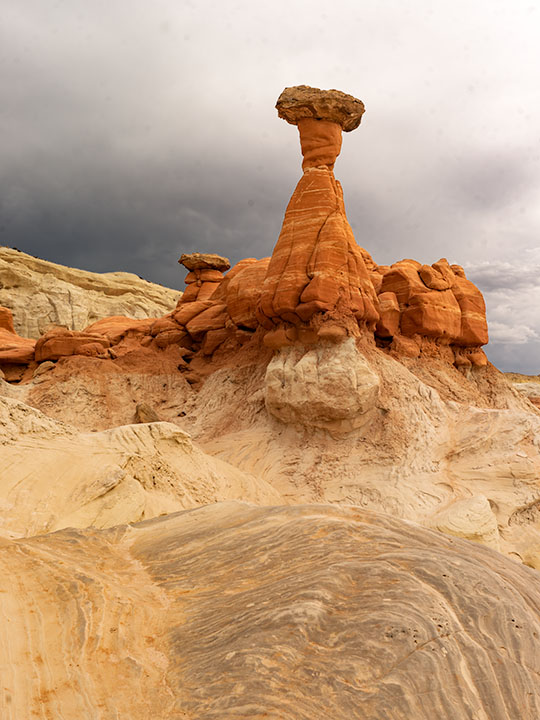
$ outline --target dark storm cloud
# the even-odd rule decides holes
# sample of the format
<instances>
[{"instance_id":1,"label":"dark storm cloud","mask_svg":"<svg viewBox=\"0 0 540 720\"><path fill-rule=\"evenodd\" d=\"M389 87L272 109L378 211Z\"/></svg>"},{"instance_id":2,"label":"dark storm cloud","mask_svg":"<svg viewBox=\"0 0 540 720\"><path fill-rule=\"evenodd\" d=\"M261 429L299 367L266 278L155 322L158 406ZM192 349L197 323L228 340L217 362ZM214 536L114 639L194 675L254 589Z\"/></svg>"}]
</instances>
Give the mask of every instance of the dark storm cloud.
<instances>
[{"instance_id":1,"label":"dark storm cloud","mask_svg":"<svg viewBox=\"0 0 540 720\"><path fill-rule=\"evenodd\" d=\"M230 167L214 165L211 175L193 165L186 174L175 171L174 163L154 165L141 174L128 172L114 164L99 168L82 168L79 174L57 167L53 181L43 187L30 166L12 178L0 206L0 242L57 262L97 271L124 270L143 275L148 279L175 287L182 285L183 273L176 262L182 252L203 251L224 252L235 262L247 254L258 257L270 254L280 229L281 217L287 197L278 184L268 184L254 168L238 168L233 176Z\"/></svg>"},{"instance_id":2,"label":"dark storm cloud","mask_svg":"<svg viewBox=\"0 0 540 720\"><path fill-rule=\"evenodd\" d=\"M359 130L346 135L335 173L343 184L348 215L357 239L381 264L407 257L430 263L442 257L467 266L486 294L495 344L518 338L525 363L540 365L533 340L539 313L521 293L536 293L533 250L538 243L540 178L538 133L540 106L535 69L540 61L537 12L525 0L470 3L461 0L436 7L424 0L410 3L336 0L331 10L320 0L306 4L277 0L270 4L197 2L121 0L3 0L0 33L0 242L51 260L96 271L127 270L173 287L181 287L183 274L175 261L183 251L214 251L236 259L269 255L277 237L286 205L301 172L297 130L277 118L273 105L284 86L303 83L345 90L365 100L367 111Z\"/></svg>"},{"instance_id":3,"label":"dark storm cloud","mask_svg":"<svg viewBox=\"0 0 540 720\"><path fill-rule=\"evenodd\" d=\"M532 158L528 148L513 148L503 153L499 150L489 153L481 152L456 161L453 165L451 175L447 178L448 190L461 207L467 207L478 213L501 210L514 203L524 201L530 187L538 173L536 160Z\"/></svg>"},{"instance_id":4,"label":"dark storm cloud","mask_svg":"<svg viewBox=\"0 0 540 720\"><path fill-rule=\"evenodd\" d=\"M534 363L532 358L540 359L540 341L535 340L528 343L528 353L524 353L524 348L522 344L506 344L488 345L487 352L489 360L497 367L506 371L511 371L531 375L539 375L540 371L538 367L538 362Z\"/></svg>"}]
</instances>

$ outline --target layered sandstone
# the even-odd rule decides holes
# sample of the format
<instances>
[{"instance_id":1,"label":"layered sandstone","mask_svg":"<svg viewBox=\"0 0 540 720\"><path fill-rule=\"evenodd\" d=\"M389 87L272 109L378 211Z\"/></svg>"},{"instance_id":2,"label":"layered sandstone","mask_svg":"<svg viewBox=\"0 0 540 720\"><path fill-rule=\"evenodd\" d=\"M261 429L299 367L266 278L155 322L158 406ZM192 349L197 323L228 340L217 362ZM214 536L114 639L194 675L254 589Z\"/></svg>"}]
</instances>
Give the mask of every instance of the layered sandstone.
<instances>
[{"instance_id":1,"label":"layered sandstone","mask_svg":"<svg viewBox=\"0 0 540 720\"><path fill-rule=\"evenodd\" d=\"M511 720L539 717L540 584L533 568L540 569L540 412L502 376L480 350L487 341L484 299L459 266L442 259L430 266L410 259L381 267L354 240L332 170L341 146L341 133L359 125L364 104L342 93L301 87L284 90L277 105L280 116L299 127L304 173L287 209L280 238L271 258L242 260L230 269L226 257L196 252L179 258L188 271L185 295L154 318L109 314L77 328L47 327L36 342L17 337L10 311L0 309L0 608L1 717L258 718L427 718ZM20 361L2 363L2 348ZM11 303L17 305L17 289L10 286Z\"/></svg>"},{"instance_id":2,"label":"layered sandstone","mask_svg":"<svg viewBox=\"0 0 540 720\"><path fill-rule=\"evenodd\" d=\"M513 395L502 383L480 348L488 340L483 297L460 268L442 259L430 266L409 259L381 267L356 243L346 219L340 188L331 171L340 148L342 130L357 124L364 109L349 96L303 88L284 91L277 108L287 121L298 124L305 171L286 213L280 238L271 258L242 260L229 270L229 260L215 254L193 253L179 258L188 271L186 291L174 309L159 318L135 320L120 316L106 317L77 332L53 327L38 340L33 361L17 370L21 386L2 389L57 418L67 417L82 430L99 430L140 421L140 405L150 407L155 416L188 428L214 451L258 475L261 461L265 476L285 495L312 500L365 503L431 526L437 516L444 527L470 537L472 531L459 522L461 503L487 498L487 526L497 525L499 547L534 565L538 564L538 533L532 528L527 553L522 549L509 520L519 508L535 501L540 458L536 438L538 421L529 404ZM283 451L284 438L294 437L305 432L305 460L299 458L293 445ZM495 428L484 438L478 439L475 428L490 424ZM289 484L289 468L296 463L299 486ZM474 473L474 468L482 468L482 483ZM276 458L269 466L259 455ZM518 478L510 489L506 477ZM468 481L455 481L456 471Z\"/></svg>"},{"instance_id":3,"label":"layered sandstone","mask_svg":"<svg viewBox=\"0 0 540 720\"><path fill-rule=\"evenodd\" d=\"M6 622L0 624L0 656L7 659L0 698L0 714L4 717L96 718L168 719L241 717L295 720L302 718L425 720L432 718L510 720L540 717L540 614L540 582L537 574L483 547L427 531L400 520L350 507L310 506L258 508L238 503L226 503L108 530L66 530L1 545L0 604Z\"/></svg>"},{"instance_id":4,"label":"layered sandstone","mask_svg":"<svg viewBox=\"0 0 540 720\"><path fill-rule=\"evenodd\" d=\"M298 126L303 160L303 174L287 208L281 232L271 257L258 260L247 258L230 269L230 260L217 254L196 252L182 255L179 261L188 271L185 292L172 310L151 322L147 316L135 322L124 312L76 329L49 327L37 342L36 362L53 362L70 357L93 357L114 362L138 356L144 364L151 364L149 358L174 348L178 359L178 368L189 382L197 386L217 368L257 355L264 360L269 352L294 347L297 356L328 343L338 345L348 339L376 344L382 351L404 361L411 359L441 360L458 368L464 374L488 364L481 347L488 342L484 298L459 265L451 265L443 258L429 266L413 260L401 260L390 266L379 266L365 249L358 246L346 217L341 186L332 171L341 147L341 133L358 127L364 110L363 102L341 92L300 86L284 89L276 105L280 117ZM14 381L28 381L30 375L20 368L9 376ZM104 294L119 291L103 289Z\"/></svg>"},{"instance_id":5,"label":"layered sandstone","mask_svg":"<svg viewBox=\"0 0 540 720\"><path fill-rule=\"evenodd\" d=\"M264 341L272 348L289 345L301 335L336 341L359 334L359 326L373 329L379 317L377 298L361 251L356 243L346 217L341 187L334 177L332 169L341 149L341 129L353 130L359 123L364 108L361 102L336 91L322 91L301 86L286 89L277 102L278 113L299 128L304 173L289 203L279 238L271 258L260 298L258 313L259 322L270 331Z\"/></svg>"},{"instance_id":6,"label":"layered sandstone","mask_svg":"<svg viewBox=\"0 0 540 720\"><path fill-rule=\"evenodd\" d=\"M15 399L0 398L0 536L23 537L53 531L65 527L109 527L222 500L241 499L263 504L279 503L283 498L265 481L260 481L219 459L209 457L193 443L188 433L171 423L153 421L140 423L141 415L138 408L139 424L121 426L103 432L81 433L71 426L51 419Z\"/></svg>"},{"instance_id":7,"label":"layered sandstone","mask_svg":"<svg viewBox=\"0 0 540 720\"><path fill-rule=\"evenodd\" d=\"M59 325L71 330L80 331L92 323L106 316L119 315L135 318L158 317L173 309L181 292L144 280L133 274L124 272L94 273L68 267L36 258L12 248L0 247L0 305L9 308L13 313L16 331L22 336L36 339L52 325Z\"/></svg>"},{"instance_id":8,"label":"layered sandstone","mask_svg":"<svg viewBox=\"0 0 540 720\"><path fill-rule=\"evenodd\" d=\"M36 340L20 337L15 331L12 314L8 308L0 307L0 378L5 379L9 381L16 382L23 378L27 369L34 364L35 350Z\"/></svg>"}]
</instances>

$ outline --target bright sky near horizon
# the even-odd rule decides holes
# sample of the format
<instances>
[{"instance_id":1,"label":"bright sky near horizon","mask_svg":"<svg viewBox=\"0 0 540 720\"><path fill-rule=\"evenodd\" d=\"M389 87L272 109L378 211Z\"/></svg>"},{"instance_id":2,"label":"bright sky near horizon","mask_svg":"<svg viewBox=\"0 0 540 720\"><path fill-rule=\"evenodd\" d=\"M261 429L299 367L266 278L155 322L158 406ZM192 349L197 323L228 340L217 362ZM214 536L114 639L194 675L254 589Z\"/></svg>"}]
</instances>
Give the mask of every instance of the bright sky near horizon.
<instances>
[{"instance_id":1,"label":"bright sky near horizon","mask_svg":"<svg viewBox=\"0 0 540 720\"><path fill-rule=\"evenodd\" d=\"M339 89L362 99L367 109L359 129L346 135L334 172L344 187L347 212L357 240L382 265L410 256L428 264L442 257L462 265L485 294L490 328L489 358L501 369L540 374L540 2L536 0L418 0L308 1L275 0L271 3L161 0L0 0L0 242L52 261L95 271L127 270L172 287L183 287L183 274L176 262L181 252L212 251L237 259L269 255L277 238L286 204L302 171L297 129L278 119L274 104L283 87L300 84Z\"/></svg>"}]
</instances>

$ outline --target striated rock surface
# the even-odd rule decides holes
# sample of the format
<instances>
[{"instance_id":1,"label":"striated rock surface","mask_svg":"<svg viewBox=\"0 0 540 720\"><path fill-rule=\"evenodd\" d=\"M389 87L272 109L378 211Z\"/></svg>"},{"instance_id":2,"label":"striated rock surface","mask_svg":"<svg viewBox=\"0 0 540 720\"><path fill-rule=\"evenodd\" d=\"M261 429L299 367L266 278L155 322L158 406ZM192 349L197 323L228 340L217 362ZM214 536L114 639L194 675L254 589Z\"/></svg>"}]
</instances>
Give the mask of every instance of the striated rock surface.
<instances>
[{"instance_id":1,"label":"striated rock surface","mask_svg":"<svg viewBox=\"0 0 540 720\"><path fill-rule=\"evenodd\" d=\"M264 504L280 502L281 496L265 481L260 481L216 458L210 458L192 443L189 434L171 423L159 422L123 426L99 433L80 433L70 426L50 418L16 400L0 397L0 534L19 537L53 531L63 527L107 527L226 499L242 499Z\"/></svg>"},{"instance_id":2,"label":"striated rock surface","mask_svg":"<svg viewBox=\"0 0 540 720\"><path fill-rule=\"evenodd\" d=\"M333 434L347 432L360 427L370 420L371 412L376 409L380 379L357 349L352 338L337 346L329 345L311 348L293 347L283 348L271 361L267 368L265 380L265 404L268 411L282 422L298 424L305 427L318 427L327 429Z\"/></svg>"},{"instance_id":3,"label":"striated rock surface","mask_svg":"<svg viewBox=\"0 0 540 720\"><path fill-rule=\"evenodd\" d=\"M299 127L304 173L287 209L279 240L271 258L242 260L230 269L226 257L195 252L180 259L188 271L184 296L154 317L134 318L114 312L77 328L46 327L37 341L17 337L10 310L0 307L0 565L0 718L300 718L435 718L487 720L539 718L540 576L522 565L540 569L540 412L532 405L534 378L513 386L489 363L480 347L487 342L484 300L460 267L442 259L430 266L410 259L381 267L354 240L332 169L341 147L341 132L358 126L364 105L348 95L304 87L286 89L278 102L279 115Z\"/></svg>"},{"instance_id":4,"label":"striated rock surface","mask_svg":"<svg viewBox=\"0 0 540 720\"><path fill-rule=\"evenodd\" d=\"M481 543L496 550L500 550L500 538L496 515L493 511L487 498L482 495L455 501L452 505L442 510L431 519L431 527L447 534Z\"/></svg>"},{"instance_id":5,"label":"striated rock surface","mask_svg":"<svg viewBox=\"0 0 540 720\"><path fill-rule=\"evenodd\" d=\"M514 388L523 396L529 399L530 402L536 407L540 409L540 375L534 376L525 375L517 373L506 373L509 380L513 385Z\"/></svg>"},{"instance_id":6,"label":"striated rock surface","mask_svg":"<svg viewBox=\"0 0 540 720\"><path fill-rule=\"evenodd\" d=\"M373 328L379 317L376 296L361 250L356 243L346 217L341 187L334 177L332 169L341 148L341 132L346 117L355 117L349 131L359 124L364 104L336 91L327 92L302 86L286 89L277 104L279 115L299 126L304 174L291 198L278 241L271 258L259 302L259 320L270 332L265 341L273 348L292 343L285 335L289 326L294 339L298 327L311 327L314 337L339 341L350 335L359 336L359 324Z\"/></svg>"},{"instance_id":7,"label":"striated rock surface","mask_svg":"<svg viewBox=\"0 0 540 720\"><path fill-rule=\"evenodd\" d=\"M527 543L518 538L515 519L523 508L534 507L540 496L540 434L538 413L503 381L480 348L488 340L483 298L458 265L451 265L443 258L430 266L411 259L380 267L355 241L345 215L340 188L331 171L341 146L344 107L316 89L308 103L305 88L299 90L299 104L284 111L299 127L304 173L285 215L282 232L271 258L242 260L225 274L230 261L218 255L193 253L180 258L187 270L187 289L175 308L159 318L135 320L119 316L104 318L78 332L55 328L38 339L35 362L6 377L20 386L0 384L0 390L86 432L135 423L150 417L137 409L146 404L158 418L189 430L205 449L271 485L289 501L317 501L358 504L479 540L540 568L540 523L527 519ZM299 113L303 103L314 111L310 116ZM496 524L498 535L494 541L489 532ZM479 497L486 498L474 512Z\"/></svg>"},{"instance_id":8,"label":"striated rock surface","mask_svg":"<svg viewBox=\"0 0 540 720\"><path fill-rule=\"evenodd\" d=\"M12 314L8 308L0 307L0 370L9 372L11 365L26 365L33 362L36 342L33 340L21 337L15 332Z\"/></svg>"},{"instance_id":9,"label":"striated rock surface","mask_svg":"<svg viewBox=\"0 0 540 720\"><path fill-rule=\"evenodd\" d=\"M534 719L540 715L540 582L536 573L485 548L357 508L314 506L260 508L228 503L107 530L65 530L45 536L1 544L0 607L8 621L0 624L0 655L10 660L3 674L0 712L4 717L134 718L197 718L203 720L231 717L298 719L329 718L403 719L496 720Z\"/></svg>"},{"instance_id":10,"label":"striated rock surface","mask_svg":"<svg viewBox=\"0 0 540 720\"><path fill-rule=\"evenodd\" d=\"M12 310L16 330L21 336L37 338L52 325L61 325L70 330L80 331L92 323L106 316L121 315L137 318L158 317L173 309L181 293L144 280L133 274L124 272L94 273L70 268L33 257L17 250L0 246L0 305Z\"/></svg>"},{"instance_id":11,"label":"striated rock surface","mask_svg":"<svg viewBox=\"0 0 540 720\"><path fill-rule=\"evenodd\" d=\"M467 280L461 267L442 259L430 266L406 259L389 266L378 266L367 251L357 245L346 219L340 188L331 171L341 146L342 120L338 119L324 91L312 90L321 101L310 116L296 115L306 98L305 87L299 93L299 105L286 111L299 128L305 171L286 213L281 234L271 258L242 260L225 274L229 260L212 254L193 253L180 258L188 270L187 289L174 310L157 319L134 320L117 316L102 319L79 332L53 329L37 341L36 365L21 366L20 388L1 385L0 390L88 432L141 421L140 403L150 406L158 418L187 428L206 449L270 484L287 500L355 503L479 540L540 568L540 524L527 520L527 544L522 545L513 518L540 498L540 420L530 404L507 386L480 349L487 340L484 302L478 289ZM478 497L485 497L478 512L473 512ZM496 524L498 535L494 541L489 532Z\"/></svg>"},{"instance_id":12,"label":"striated rock surface","mask_svg":"<svg viewBox=\"0 0 540 720\"><path fill-rule=\"evenodd\" d=\"M460 534L494 546L486 526L497 527L499 549L540 569L540 515L525 512L520 530L516 530L514 515L540 499L540 415L506 381L494 368L478 369L466 375L441 360L412 359L400 361L370 346L355 348L353 340L329 347L326 357L321 347L283 348L266 367L224 368L208 377L182 422L206 451L268 481L292 502L324 502L353 504L388 513L431 527L437 514L454 505L454 520L444 526L449 533L459 517ZM465 499L486 497L478 512L468 511ZM359 353L342 353L349 343ZM523 545L524 525L528 541ZM355 388L362 391L360 403Z\"/></svg>"}]
</instances>

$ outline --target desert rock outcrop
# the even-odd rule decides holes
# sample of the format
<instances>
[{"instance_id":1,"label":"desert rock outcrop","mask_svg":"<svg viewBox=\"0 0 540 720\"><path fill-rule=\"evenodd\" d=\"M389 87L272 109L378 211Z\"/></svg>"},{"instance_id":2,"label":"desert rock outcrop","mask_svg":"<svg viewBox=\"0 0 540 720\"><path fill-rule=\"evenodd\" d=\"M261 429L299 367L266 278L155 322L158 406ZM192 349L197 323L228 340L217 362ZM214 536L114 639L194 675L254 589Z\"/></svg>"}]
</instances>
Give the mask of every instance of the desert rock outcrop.
<instances>
[{"instance_id":1,"label":"desert rock outcrop","mask_svg":"<svg viewBox=\"0 0 540 720\"><path fill-rule=\"evenodd\" d=\"M26 365L30 363L34 360L34 355L36 342L31 339L20 337L15 331L12 314L8 308L0 307L0 369L4 366L4 370L8 370L5 366L18 365Z\"/></svg>"},{"instance_id":2,"label":"desert rock outcrop","mask_svg":"<svg viewBox=\"0 0 540 720\"><path fill-rule=\"evenodd\" d=\"M437 358L455 366L464 373L488 363L481 348L488 340L484 301L479 290L466 277L463 269L442 259L430 266L411 260L402 260L390 266L378 266L368 252L357 244L346 216L341 186L333 174L334 163L341 150L341 133L358 127L364 110L363 102L341 92L300 86L285 89L276 104L279 116L298 126L303 162L303 174L288 205L278 241L270 258L242 260L231 269L229 260L217 254L196 252L182 255L179 261L188 271L185 292L172 309L150 324L148 312L136 322L125 312L79 327L68 324L69 335L57 327L49 328L38 342L36 360L54 361L74 355L100 357L114 361L141 348L154 355L171 347L179 349L179 368L190 384L199 385L210 374L227 363L236 364L243 357L289 347L307 348L322 344L338 344L349 338L364 338L398 358ZM97 286L95 276L87 273L78 283L93 292ZM122 294L126 289L102 287L104 294ZM26 311L18 307L21 325L28 325ZM73 278L58 269L56 275L62 283ZM44 274L43 261L31 259L38 270ZM29 379L19 370L13 380ZM72 300L73 309L78 303L77 295Z\"/></svg>"},{"instance_id":3,"label":"desert rock outcrop","mask_svg":"<svg viewBox=\"0 0 540 720\"><path fill-rule=\"evenodd\" d=\"M38 339L34 362L17 370L20 386L0 384L0 390L59 419L64 418L85 432L141 422L140 404L151 406L159 418L189 430L206 449L268 483L287 499L359 504L491 544L535 566L540 562L540 529L528 521L526 549L517 536L513 517L540 497L538 477L540 471L539 418L528 402L511 391L480 349L487 340L484 299L459 266L442 259L430 266L411 259L380 267L353 239L332 167L341 147L341 132L357 126L364 106L349 96L304 87L287 89L278 102L278 113L299 127L305 170L286 213L280 238L271 258L242 260L229 270L229 259L211 253L190 253L179 258L187 271L187 289L174 309L159 318L106 317L77 332L55 327ZM481 513L470 512L479 496ZM496 525L496 540L489 534Z\"/></svg>"},{"instance_id":4,"label":"desert rock outcrop","mask_svg":"<svg viewBox=\"0 0 540 720\"><path fill-rule=\"evenodd\" d=\"M368 422L376 408L380 379L356 347L355 341L351 338L337 346L319 345L307 349L297 346L285 348L270 361L265 375L265 402L267 410L274 416L285 423L294 423L306 427L317 427L329 430L332 435L350 431L358 428Z\"/></svg>"},{"instance_id":5,"label":"desert rock outcrop","mask_svg":"<svg viewBox=\"0 0 540 720\"><path fill-rule=\"evenodd\" d=\"M52 325L59 325L71 330L80 331L95 321L111 315L121 315L135 318L158 317L173 309L181 292L144 280L133 274L124 272L96 273L74 269L40 259L11 248L0 247L0 306L7 306L13 313L16 331L22 336L36 339Z\"/></svg>"},{"instance_id":6,"label":"desert rock outcrop","mask_svg":"<svg viewBox=\"0 0 540 720\"><path fill-rule=\"evenodd\" d=\"M304 172L288 206L277 246L270 258L241 260L233 267L220 255L193 252L179 259L187 271L185 294L159 311L134 318L119 306L76 327L57 319L34 340L19 337L9 308L0 308L0 611L0 717L204 719L238 717L310 720L314 718L536 720L540 715L540 575L540 521L540 413L534 406L532 377L518 391L488 362L481 348L488 341L483 297L459 266L442 259L430 265L407 259L382 267L354 240L333 168L341 147L341 132L357 128L365 107L344 92L287 87L277 102L278 114L299 128ZM98 290L86 273L73 293L71 315L97 292L106 296L117 281ZM41 315L8 273L8 301ZM78 272L55 267L54 288Z\"/></svg>"},{"instance_id":7,"label":"desert rock outcrop","mask_svg":"<svg viewBox=\"0 0 540 720\"><path fill-rule=\"evenodd\" d=\"M219 459L209 457L193 444L188 433L171 423L159 422L122 426L98 433L79 433L73 427L52 419L16 400L0 397L0 536L20 537L53 531L63 527L108 527L227 499L246 499L263 504L279 503L282 497L265 481L260 481Z\"/></svg>"},{"instance_id":8,"label":"desert rock outcrop","mask_svg":"<svg viewBox=\"0 0 540 720\"><path fill-rule=\"evenodd\" d=\"M332 169L341 149L341 129L353 130L359 123L364 108L361 102L336 91L322 91L302 86L298 88L287 88L277 102L278 113L289 122L298 125L302 152L304 173L289 203L280 236L271 258L259 302L259 321L270 331L265 340L271 347L292 344L287 331L296 339L299 328L312 328L313 337L335 341L359 334L358 324L373 328L379 317L377 298L362 255L346 218L341 187L334 177Z\"/></svg>"}]
</instances>

